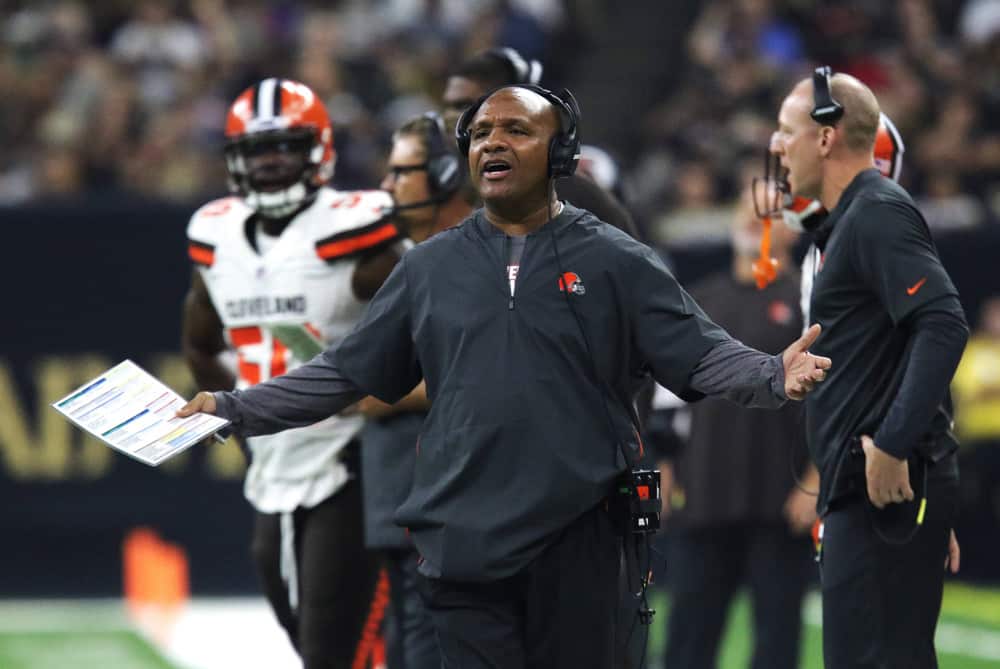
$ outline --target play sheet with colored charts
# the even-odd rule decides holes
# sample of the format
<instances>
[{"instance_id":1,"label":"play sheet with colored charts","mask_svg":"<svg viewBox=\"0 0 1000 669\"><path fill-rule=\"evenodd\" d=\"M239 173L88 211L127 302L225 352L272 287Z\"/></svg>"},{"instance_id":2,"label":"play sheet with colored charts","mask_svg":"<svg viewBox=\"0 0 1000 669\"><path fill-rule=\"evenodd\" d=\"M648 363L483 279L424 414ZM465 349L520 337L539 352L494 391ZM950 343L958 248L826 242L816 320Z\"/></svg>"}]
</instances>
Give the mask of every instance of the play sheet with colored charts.
<instances>
[{"instance_id":1,"label":"play sheet with colored charts","mask_svg":"<svg viewBox=\"0 0 1000 669\"><path fill-rule=\"evenodd\" d=\"M65 397L53 403L53 407L76 425L95 436L110 447L148 465L156 466L212 435L228 424L227 420L207 414L197 414L183 419L175 417L175 412L186 402L182 397L130 360L125 360L84 384Z\"/></svg>"}]
</instances>

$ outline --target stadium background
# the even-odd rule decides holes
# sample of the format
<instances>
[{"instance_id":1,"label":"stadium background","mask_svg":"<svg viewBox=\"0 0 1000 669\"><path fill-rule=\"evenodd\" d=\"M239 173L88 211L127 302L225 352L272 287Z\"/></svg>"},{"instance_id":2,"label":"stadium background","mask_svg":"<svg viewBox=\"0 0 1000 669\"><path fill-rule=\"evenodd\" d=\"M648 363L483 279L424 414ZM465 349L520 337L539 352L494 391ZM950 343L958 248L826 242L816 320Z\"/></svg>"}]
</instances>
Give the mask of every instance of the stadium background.
<instances>
[{"instance_id":1,"label":"stadium background","mask_svg":"<svg viewBox=\"0 0 1000 669\"><path fill-rule=\"evenodd\" d=\"M1000 290L1000 1L982 0L650 2L597 0L345 0L325 3L216 0L91 3L37 0L0 3L0 224L8 248L0 268L4 314L0 345L0 667L165 666L129 632L137 617L122 610L124 540L134 528L147 527L186 552L193 604L254 594L255 585L247 553L251 514L241 495L242 456L234 445L195 450L157 470L140 466L83 437L48 408L49 403L122 357L135 359L184 394L194 391L178 351L180 303L189 279L182 231L197 205L227 192L220 143L226 107L240 90L265 75L302 79L324 98L333 118L338 156L336 186L376 188L392 128L436 104L450 66L466 55L494 45L512 46L545 64L545 85L571 87L583 106L583 141L602 147L618 161L620 185L647 237L669 253L686 284L727 263L726 227L734 194L759 167L781 97L816 62L855 74L871 85L907 143L902 182L919 201L975 329L981 305ZM1000 429L981 432L963 450L962 572L946 597L943 667L997 666L1000 656L1000 526ZM209 631L222 616L230 626L260 602L244 601L196 623L139 621L138 628L153 641L176 640L185 623ZM748 643L746 607L737 609L723 667L736 666ZM818 616L811 616L803 667L817 667ZM189 666L251 666L194 654ZM1000 370L978 382L1000 388ZM90 645L103 660L83 660ZM217 626L214 648L227 644ZM186 653L166 644L175 661Z\"/></svg>"}]
</instances>

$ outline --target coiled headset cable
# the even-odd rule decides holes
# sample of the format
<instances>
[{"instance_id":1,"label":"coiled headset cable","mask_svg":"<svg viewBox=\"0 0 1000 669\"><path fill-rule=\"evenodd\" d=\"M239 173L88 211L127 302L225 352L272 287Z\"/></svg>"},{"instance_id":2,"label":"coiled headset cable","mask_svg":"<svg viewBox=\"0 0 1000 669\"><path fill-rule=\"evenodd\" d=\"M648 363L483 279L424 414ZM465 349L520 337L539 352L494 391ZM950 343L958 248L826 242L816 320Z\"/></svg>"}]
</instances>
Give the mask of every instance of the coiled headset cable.
<instances>
[{"instance_id":1,"label":"coiled headset cable","mask_svg":"<svg viewBox=\"0 0 1000 669\"><path fill-rule=\"evenodd\" d=\"M638 608L625 645L626 652L637 622L641 622L646 628L639 668L644 667L649 634L648 626L656 612L649 607L646 591L652 579L652 547L648 534L633 535L629 526L625 532L623 539L623 549L626 559L626 582L629 589L629 594L638 599ZM601 378L587 333L581 318L574 306L570 294L570 286L566 285L565 274L553 225L551 199L548 205L546 226L549 230L549 235L556 261L565 301L572 315L583 340L589 363L590 371L599 390L603 409L609 432L625 462L627 479L632 489L631 494L638 498L638 491L630 474L632 467L631 462L623 443L618 437L607 400L604 384ZM640 577L638 587L634 587L632 581L632 570L633 560ZM630 407L629 416L638 439L640 439L637 421ZM549 194L554 193L554 178L549 178ZM645 564L641 558L640 548L645 548Z\"/></svg>"}]
</instances>

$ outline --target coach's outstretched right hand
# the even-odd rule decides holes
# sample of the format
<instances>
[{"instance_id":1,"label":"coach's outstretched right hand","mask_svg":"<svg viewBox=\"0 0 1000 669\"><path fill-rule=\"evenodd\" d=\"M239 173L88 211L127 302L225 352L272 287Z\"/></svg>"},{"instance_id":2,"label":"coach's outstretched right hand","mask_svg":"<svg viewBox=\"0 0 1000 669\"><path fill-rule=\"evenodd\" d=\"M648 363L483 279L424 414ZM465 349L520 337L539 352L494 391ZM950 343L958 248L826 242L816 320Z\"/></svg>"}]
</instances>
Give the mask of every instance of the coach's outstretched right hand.
<instances>
[{"instance_id":1,"label":"coach's outstretched right hand","mask_svg":"<svg viewBox=\"0 0 1000 669\"><path fill-rule=\"evenodd\" d=\"M214 414L216 410L216 402L214 396L211 392L201 391L195 397L177 411L175 416L183 418L190 416L196 413Z\"/></svg>"},{"instance_id":2,"label":"coach's outstretched right hand","mask_svg":"<svg viewBox=\"0 0 1000 669\"><path fill-rule=\"evenodd\" d=\"M794 400L803 400L816 384L823 382L832 364L830 358L812 355L808 351L809 346L818 338L822 327L818 324L813 324L800 338L785 349L782 356L785 373L785 390L788 398Z\"/></svg>"}]
</instances>

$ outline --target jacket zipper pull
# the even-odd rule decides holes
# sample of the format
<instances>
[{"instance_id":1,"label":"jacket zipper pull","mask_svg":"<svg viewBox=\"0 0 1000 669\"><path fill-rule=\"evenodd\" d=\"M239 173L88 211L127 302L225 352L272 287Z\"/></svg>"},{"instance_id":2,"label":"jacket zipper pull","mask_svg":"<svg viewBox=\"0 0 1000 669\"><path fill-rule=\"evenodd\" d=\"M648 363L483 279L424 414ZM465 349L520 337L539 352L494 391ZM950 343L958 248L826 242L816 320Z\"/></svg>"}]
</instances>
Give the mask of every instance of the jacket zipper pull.
<instances>
[{"instance_id":1,"label":"jacket zipper pull","mask_svg":"<svg viewBox=\"0 0 1000 669\"><path fill-rule=\"evenodd\" d=\"M506 260L504 267L506 268L505 277L510 286L511 293L508 304L508 310L510 311L514 309L514 286L511 282L510 269L510 237L506 235L504 237L504 256Z\"/></svg>"}]
</instances>

